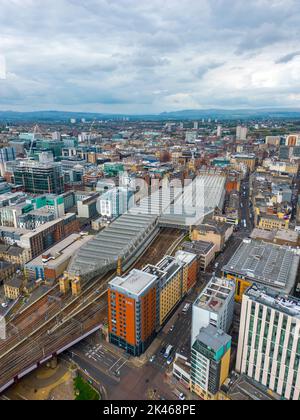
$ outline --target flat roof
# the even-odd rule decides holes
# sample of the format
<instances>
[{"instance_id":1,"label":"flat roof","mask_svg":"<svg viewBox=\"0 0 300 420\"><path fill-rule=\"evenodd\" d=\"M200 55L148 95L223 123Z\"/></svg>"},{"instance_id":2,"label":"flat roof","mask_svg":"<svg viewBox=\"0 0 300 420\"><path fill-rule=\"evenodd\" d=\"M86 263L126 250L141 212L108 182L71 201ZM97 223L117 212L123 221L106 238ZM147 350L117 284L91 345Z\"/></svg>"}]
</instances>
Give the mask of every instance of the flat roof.
<instances>
[{"instance_id":1,"label":"flat roof","mask_svg":"<svg viewBox=\"0 0 300 420\"><path fill-rule=\"evenodd\" d=\"M295 286L300 257L295 250L289 248L289 247L277 245L249 239L243 241L227 265L222 268L224 272L235 275L239 277L248 279L251 281L261 283L271 287L285 291L289 295Z\"/></svg>"},{"instance_id":2,"label":"flat roof","mask_svg":"<svg viewBox=\"0 0 300 420\"><path fill-rule=\"evenodd\" d=\"M181 250L177 251L175 256L176 260L185 264L190 264L196 259L196 255L192 253Z\"/></svg>"},{"instance_id":3,"label":"flat roof","mask_svg":"<svg viewBox=\"0 0 300 420\"><path fill-rule=\"evenodd\" d=\"M235 289L235 282L230 280L213 277L210 281L206 287L195 301L194 306L214 313L218 313L224 306L228 299L231 293L233 296Z\"/></svg>"},{"instance_id":4,"label":"flat roof","mask_svg":"<svg viewBox=\"0 0 300 420\"><path fill-rule=\"evenodd\" d=\"M53 226L62 221L64 221L72 217L76 216L76 214L74 213L68 213L68 214L49 222L41 225L37 228L31 231L25 230L23 230L24 234L24 235L22 238L23 241L25 238L29 238L36 235L36 234L41 232ZM18 230L16 229L15 229L16 231Z\"/></svg>"},{"instance_id":5,"label":"flat roof","mask_svg":"<svg viewBox=\"0 0 300 420\"><path fill-rule=\"evenodd\" d=\"M231 337L221 330L219 330L210 324L208 327L205 327L201 329L199 334L198 334L197 338L193 347L199 342L203 344L207 347L211 349L215 352L218 352L220 348L226 346L230 341L231 343Z\"/></svg>"},{"instance_id":6,"label":"flat roof","mask_svg":"<svg viewBox=\"0 0 300 420\"><path fill-rule=\"evenodd\" d=\"M143 271L134 269L127 276L123 277L115 277L109 284L111 289L120 291L125 294L128 294L136 296L140 296L157 280L157 276L148 273Z\"/></svg>"},{"instance_id":7,"label":"flat roof","mask_svg":"<svg viewBox=\"0 0 300 420\"><path fill-rule=\"evenodd\" d=\"M82 246L94 238L91 236L85 236L83 237L79 234L72 234L45 252L26 264L28 268L36 266L41 266L45 265L49 268L55 267L68 258L69 258ZM43 256L47 255L51 256L55 259L47 261L44 265L43 260Z\"/></svg>"},{"instance_id":8,"label":"flat roof","mask_svg":"<svg viewBox=\"0 0 300 420\"><path fill-rule=\"evenodd\" d=\"M261 401L265 400L269 401L278 399L274 393L270 394L267 388L262 386L261 384L257 383L245 375L241 375L243 376L239 376L237 380L230 378L227 379L221 388L229 396L231 400L240 400L245 401L250 400Z\"/></svg>"},{"instance_id":9,"label":"flat roof","mask_svg":"<svg viewBox=\"0 0 300 420\"><path fill-rule=\"evenodd\" d=\"M254 284L245 292L245 296L247 296L252 300L259 303L263 304L271 308L284 313L290 316L295 318L300 319L300 300L292 296L288 296L284 294L276 292L271 289L258 284Z\"/></svg>"},{"instance_id":10,"label":"flat roof","mask_svg":"<svg viewBox=\"0 0 300 420\"><path fill-rule=\"evenodd\" d=\"M211 242L201 241L194 241L192 242L185 242L183 245L183 249L186 251L197 254L198 255L205 255L209 253L215 246L215 244Z\"/></svg>"}]
</instances>

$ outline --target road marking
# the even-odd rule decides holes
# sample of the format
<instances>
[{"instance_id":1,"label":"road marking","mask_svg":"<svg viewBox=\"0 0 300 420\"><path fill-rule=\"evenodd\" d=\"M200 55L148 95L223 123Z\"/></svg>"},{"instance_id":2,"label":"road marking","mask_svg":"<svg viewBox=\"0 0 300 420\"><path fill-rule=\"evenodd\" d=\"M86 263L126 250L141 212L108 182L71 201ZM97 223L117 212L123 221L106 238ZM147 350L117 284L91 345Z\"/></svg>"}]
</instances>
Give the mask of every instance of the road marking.
<instances>
[{"instance_id":1,"label":"road marking","mask_svg":"<svg viewBox=\"0 0 300 420\"><path fill-rule=\"evenodd\" d=\"M118 361L117 359L117 362L114 363L109 370L111 371L122 359L121 357Z\"/></svg>"}]
</instances>

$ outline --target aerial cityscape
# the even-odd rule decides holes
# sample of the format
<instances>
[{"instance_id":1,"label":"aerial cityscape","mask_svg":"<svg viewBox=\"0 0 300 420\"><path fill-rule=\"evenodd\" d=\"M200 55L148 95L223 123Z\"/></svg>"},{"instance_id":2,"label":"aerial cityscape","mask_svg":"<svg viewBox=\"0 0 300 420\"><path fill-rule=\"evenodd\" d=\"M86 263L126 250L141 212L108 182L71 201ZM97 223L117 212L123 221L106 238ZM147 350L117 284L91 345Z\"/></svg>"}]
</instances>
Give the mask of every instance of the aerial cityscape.
<instances>
[{"instance_id":1,"label":"aerial cityscape","mask_svg":"<svg viewBox=\"0 0 300 420\"><path fill-rule=\"evenodd\" d=\"M300 22L300 4L295 0L280 1L204 0L139 0L44 1L41 8L39 0L2 0L0 58L0 400L95 400L104 407L102 413L135 417L139 412L151 415L195 414L205 401L300 400L300 78L299 29L289 30ZM139 407L146 400L148 413Z\"/></svg>"}]
</instances>

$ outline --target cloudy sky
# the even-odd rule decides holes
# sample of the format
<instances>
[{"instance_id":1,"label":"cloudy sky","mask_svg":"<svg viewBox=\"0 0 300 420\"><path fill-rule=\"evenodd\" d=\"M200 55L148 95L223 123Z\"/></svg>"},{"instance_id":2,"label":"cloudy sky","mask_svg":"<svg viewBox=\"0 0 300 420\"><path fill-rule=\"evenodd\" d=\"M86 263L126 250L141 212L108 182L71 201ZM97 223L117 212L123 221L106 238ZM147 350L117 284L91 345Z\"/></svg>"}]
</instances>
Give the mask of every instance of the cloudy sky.
<instances>
[{"instance_id":1,"label":"cloudy sky","mask_svg":"<svg viewBox=\"0 0 300 420\"><path fill-rule=\"evenodd\" d=\"M126 113L148 113L186 109L207 108L300 107L300 0L75 0L0 0L0 110L31 110L50 109ZM4 62L7 70L4 75Z\"/></svg>"}]
</instances>

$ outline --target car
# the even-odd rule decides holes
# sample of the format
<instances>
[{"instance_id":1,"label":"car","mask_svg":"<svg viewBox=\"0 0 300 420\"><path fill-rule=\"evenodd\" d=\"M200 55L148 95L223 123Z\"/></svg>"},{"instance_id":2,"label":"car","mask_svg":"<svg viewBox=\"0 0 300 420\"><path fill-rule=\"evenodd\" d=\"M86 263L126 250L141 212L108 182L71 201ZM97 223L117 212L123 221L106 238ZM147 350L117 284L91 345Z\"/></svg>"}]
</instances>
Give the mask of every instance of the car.
<instances>
[{"instance_id":1,"label":"car","mask_svg":"<svg viewBox=\"0 0 300 420\"><path fill-rule=\"evenodd\" d=\"M166 347L162 347L162 348L160 352L161 355L164 355L166 352Z\"/></svg>"},{"instance_id":2,"label":"car","mask_svg":"<svg viewBox=\"0 0 300 420\"><path fill-rule=\"evenodd\" d=\"M185 305L182 311L183 314L187 314L187 312L188 312L191 305L189 303L185 304Z\"/></svg>"},{"instance_id":3,"label":"car","mask_svg":"<svg viewBox=\"0 0 300 420\"><path fill-rule=\"evenodd\" d=\"M149 358L150 363L153 363L155 361L156 357L154 354L153 356L151 356L150 360Z\"/></svg>"},{"instance_id":4,"label":"car","mask_svg":"<svg viewBox=\"0 0 300 420\"><path fill-rule=\"evenodd\" d=\"M170 328L169 332L173 332L175 328L174 324L173 326L170 327L172 328Z\"/></svg>"},{"instance_id":5,"label":"car","mask_svg":"<svg viewBox=\"0 0 300 420\"><path fill-rule=\"evenodd\" d=\"M3 303L1 304L2 308L7 308L8 306L8 304L7 303Z\"/></svg>"},{"instance_id":6,"label":"car","mask_svg":"<svg viewBox=\"0 0 300 420\"><path fill-rule=\"evenodd\" d=\"M182 401L186 400L186 396L182 393L180 393L179 398L181 401Z\"/></svg>"},{"instance_id":7,"label":"car","mask_svg":"<svg viewBox=\"0 0 300 420\"><path fill-rule=\"evenodd\" d=\"M172 364L174 359L173 356L170 356L167 361L167 364L170 365Z\"/></svg>"},{"instance_id":8,"label":"car","mask_svg":"<svg viewBox=\"0 0 300 420\"><path fill-rule=\"evenodd\" d=\"M169 345L166 350L164 356L165 359L169 359L172 354L174 349L172 345Z\"/></svg>"}]
</instances>

